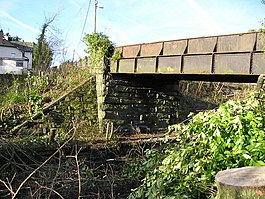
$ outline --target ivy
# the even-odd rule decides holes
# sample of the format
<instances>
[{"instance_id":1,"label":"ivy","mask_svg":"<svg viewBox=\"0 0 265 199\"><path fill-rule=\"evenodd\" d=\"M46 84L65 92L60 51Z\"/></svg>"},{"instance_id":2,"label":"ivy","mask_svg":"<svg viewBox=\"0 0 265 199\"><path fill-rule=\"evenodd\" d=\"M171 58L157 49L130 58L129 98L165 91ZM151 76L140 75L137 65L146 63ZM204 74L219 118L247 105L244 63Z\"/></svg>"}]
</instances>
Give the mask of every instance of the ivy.
<instances>
[{"instance_id":1,"label":"ivy","mask_svg":"<svg viewBox=\"0 0 265 199\"><path fill-rule=\"evenodd\" d=\"M253 94L248 99L237 101L229 101L218 108L219 109L202 112L196 115L190 115L190 120L188 124L178 124L170 127L170 133L176 134L180 140L179 144L171 147L170 152L166 152L167 155L156 168L147 172L142 185L135 189L130 195L129 199L142 198L214 198L216 190L214 181L217 172L229 168L235 168L247 166L265 166L265 118L264 114L265 108L264 104L265 100L265 95L263 90L257 94ZM155 162L155 157L151 157Z\"/></svg>"},{"instance_id":2,"label":"ivy","mask_svg":"<svg viewBox=\"0 0 265 199\"><path fill-rule=\"evenodd\" d=\"M114 48L114 43L110 41L108 36L107 36L102 33L94 33L92 34L88 34L84 37L84 41L88 48L88 50L86 51L89 55L89 56L92 66L97 67L101 67L102 64L105 64L107 67L109 64L109 62L113 55L115 47Z\"/></svg>"}]
</instances>

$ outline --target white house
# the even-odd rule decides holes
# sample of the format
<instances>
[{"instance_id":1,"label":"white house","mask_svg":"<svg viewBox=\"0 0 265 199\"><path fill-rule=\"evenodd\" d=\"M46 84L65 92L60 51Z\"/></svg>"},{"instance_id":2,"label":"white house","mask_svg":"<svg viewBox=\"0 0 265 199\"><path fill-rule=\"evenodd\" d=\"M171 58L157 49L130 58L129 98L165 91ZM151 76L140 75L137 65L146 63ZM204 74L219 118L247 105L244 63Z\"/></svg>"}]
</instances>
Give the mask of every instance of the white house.
<instances>
[{"instance_id":1,"label":"white house","mask_svg":"<svg viewBox=\"0 0 265 199\"><path fill-rule=\"evenodd\" d=\"M22 74L23 69L24 70L31 69L32 65L33 43L27 42L7 41L4 37L3 30L0 30L0 74L12 73L13 74Z\"/></svg>"}]
</instances>

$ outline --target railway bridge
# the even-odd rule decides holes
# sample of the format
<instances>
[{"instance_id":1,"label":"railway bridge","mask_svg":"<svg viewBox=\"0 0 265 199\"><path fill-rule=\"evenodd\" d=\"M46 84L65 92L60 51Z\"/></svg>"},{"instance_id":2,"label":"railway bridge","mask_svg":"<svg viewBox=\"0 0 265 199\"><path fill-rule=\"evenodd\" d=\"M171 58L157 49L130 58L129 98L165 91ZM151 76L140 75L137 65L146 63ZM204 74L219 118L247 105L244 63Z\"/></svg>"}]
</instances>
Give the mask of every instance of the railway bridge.
<instances>
[{"instance_id":1,"label":"railway bridge","mask_svg":"<svg viewBox=\"0 0 265 199\"><path fill-rule=\"evenodd\" d=\"M130 128L137 132L152 132L163 131L171 124L176 123L178 115L178 107L179 95L178 88L180 80L215 81L224 82L257 82L258 76L265 73L265 59L263 51L263 36L261 32L253 32L249 33L245 33L204 37L192 38L139 44L117 47L116 50L121 54L120 58L112 62L109 67L101 68L97 70L97 86L98 108L100 127L102 131L112 132L116 130L121 131Z\"/></svg>"}]
</instances>

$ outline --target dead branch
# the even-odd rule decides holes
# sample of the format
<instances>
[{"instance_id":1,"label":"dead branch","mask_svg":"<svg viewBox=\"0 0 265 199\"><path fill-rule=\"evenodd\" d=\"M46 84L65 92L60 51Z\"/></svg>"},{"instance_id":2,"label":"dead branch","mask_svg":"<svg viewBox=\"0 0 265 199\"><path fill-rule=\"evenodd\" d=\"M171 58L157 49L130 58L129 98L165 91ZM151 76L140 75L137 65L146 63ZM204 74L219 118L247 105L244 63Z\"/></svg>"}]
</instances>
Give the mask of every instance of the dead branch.
<instances>
[{"instance_id":1,"label":"dead branch","mask_svg":"<svg viewBox=\"0 0 265 199\"><path fill-rule=\"evenodd\" d=\"M41 188L39 189L44 189L49 190L49 191L54 193L62 199L64 199L64 197L62 195L52 188L50 188L46 186L40 185L37 181L36 184Z\"/></svg>"},{"instance_id":2,"label":"dead branch","mask_svg":"<svg viewBox=\"0 0 265 199\"><path fill-rule=\"evenodd\" d=\"M33 171L29 174L19 186L17 190L14 192L11 183L10 185L6 185L8 184L2 180L0 182L4 184L4 185L10 192L12 196L12 199L16 199L15 198L21 189L28 180L41 168L53 158L62 148L74 138L76 129L75 127L71 129L68 133L71 133L69 132L74 131L72 136L65 142L47 159Z\"/></svg>"},{"instance_id":3,"label":"dead branch","mask_svg":"<svg viewBox=\"0 0 265 199\"><path fill-rule=\"evenodd\" d=\"M81 180L80 167L78 159L78 156L81 150L82 150L82 146L78 151L77 149L77 145L75 145L75 155L73 156L68 156L66 157L74 158L76 163L77 170L78 180L78 199L82 198L81 197Z\"/></svg>"},{"instance_id":4,"label":"dead branch","mask_svg":"<svg viewBox=\"0 0 265 199\"><path fill-rule=\"evenodd\" d=\"M0 183L2 183L8 190L11 194L12 195L16 194L15 193L12 188L12 186L10 186L9 182L8 184L4 181L0 179Z\"/></svg>"},{"instance_id":5,"label":"dead branch","mask_svg":"<svg viewBox=\"0 0 265 199\"><path fill-rule=\"evenodd\" d=\"M59 151L59 161L57 169L56 174L52 181L51 186L50 190L51 189L49 196L47 197L50 198L51 194L53 191L52 191L56 180L59 174L59 171L61 167L61 161L62 153L63 152Z\"/></svg>"}]
</instances>

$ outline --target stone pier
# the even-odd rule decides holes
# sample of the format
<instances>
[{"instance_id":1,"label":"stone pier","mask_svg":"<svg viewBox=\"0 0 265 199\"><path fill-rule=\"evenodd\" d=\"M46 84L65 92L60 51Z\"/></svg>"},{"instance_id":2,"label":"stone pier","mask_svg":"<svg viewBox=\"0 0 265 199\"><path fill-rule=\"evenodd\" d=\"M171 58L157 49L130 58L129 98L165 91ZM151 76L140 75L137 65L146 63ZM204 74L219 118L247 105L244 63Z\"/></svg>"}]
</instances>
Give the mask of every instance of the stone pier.
<instances>
[{"instance_id":1,"label":"stone pier","mask_svg":"<svg viewBox=\"0 0 265 199\"><path fill-rule=\"evenodd\" d=\"M107 132L134 133L140 133L159 132L167 130L168 125L176 123L178 115L178 89L179 81L172 79L167 79L166 76L142 75L136 75L104 74L103 70L99 70L96 76L97 88L98 109L99 125L101 132Z\"/></svg>"}]
</instances>

